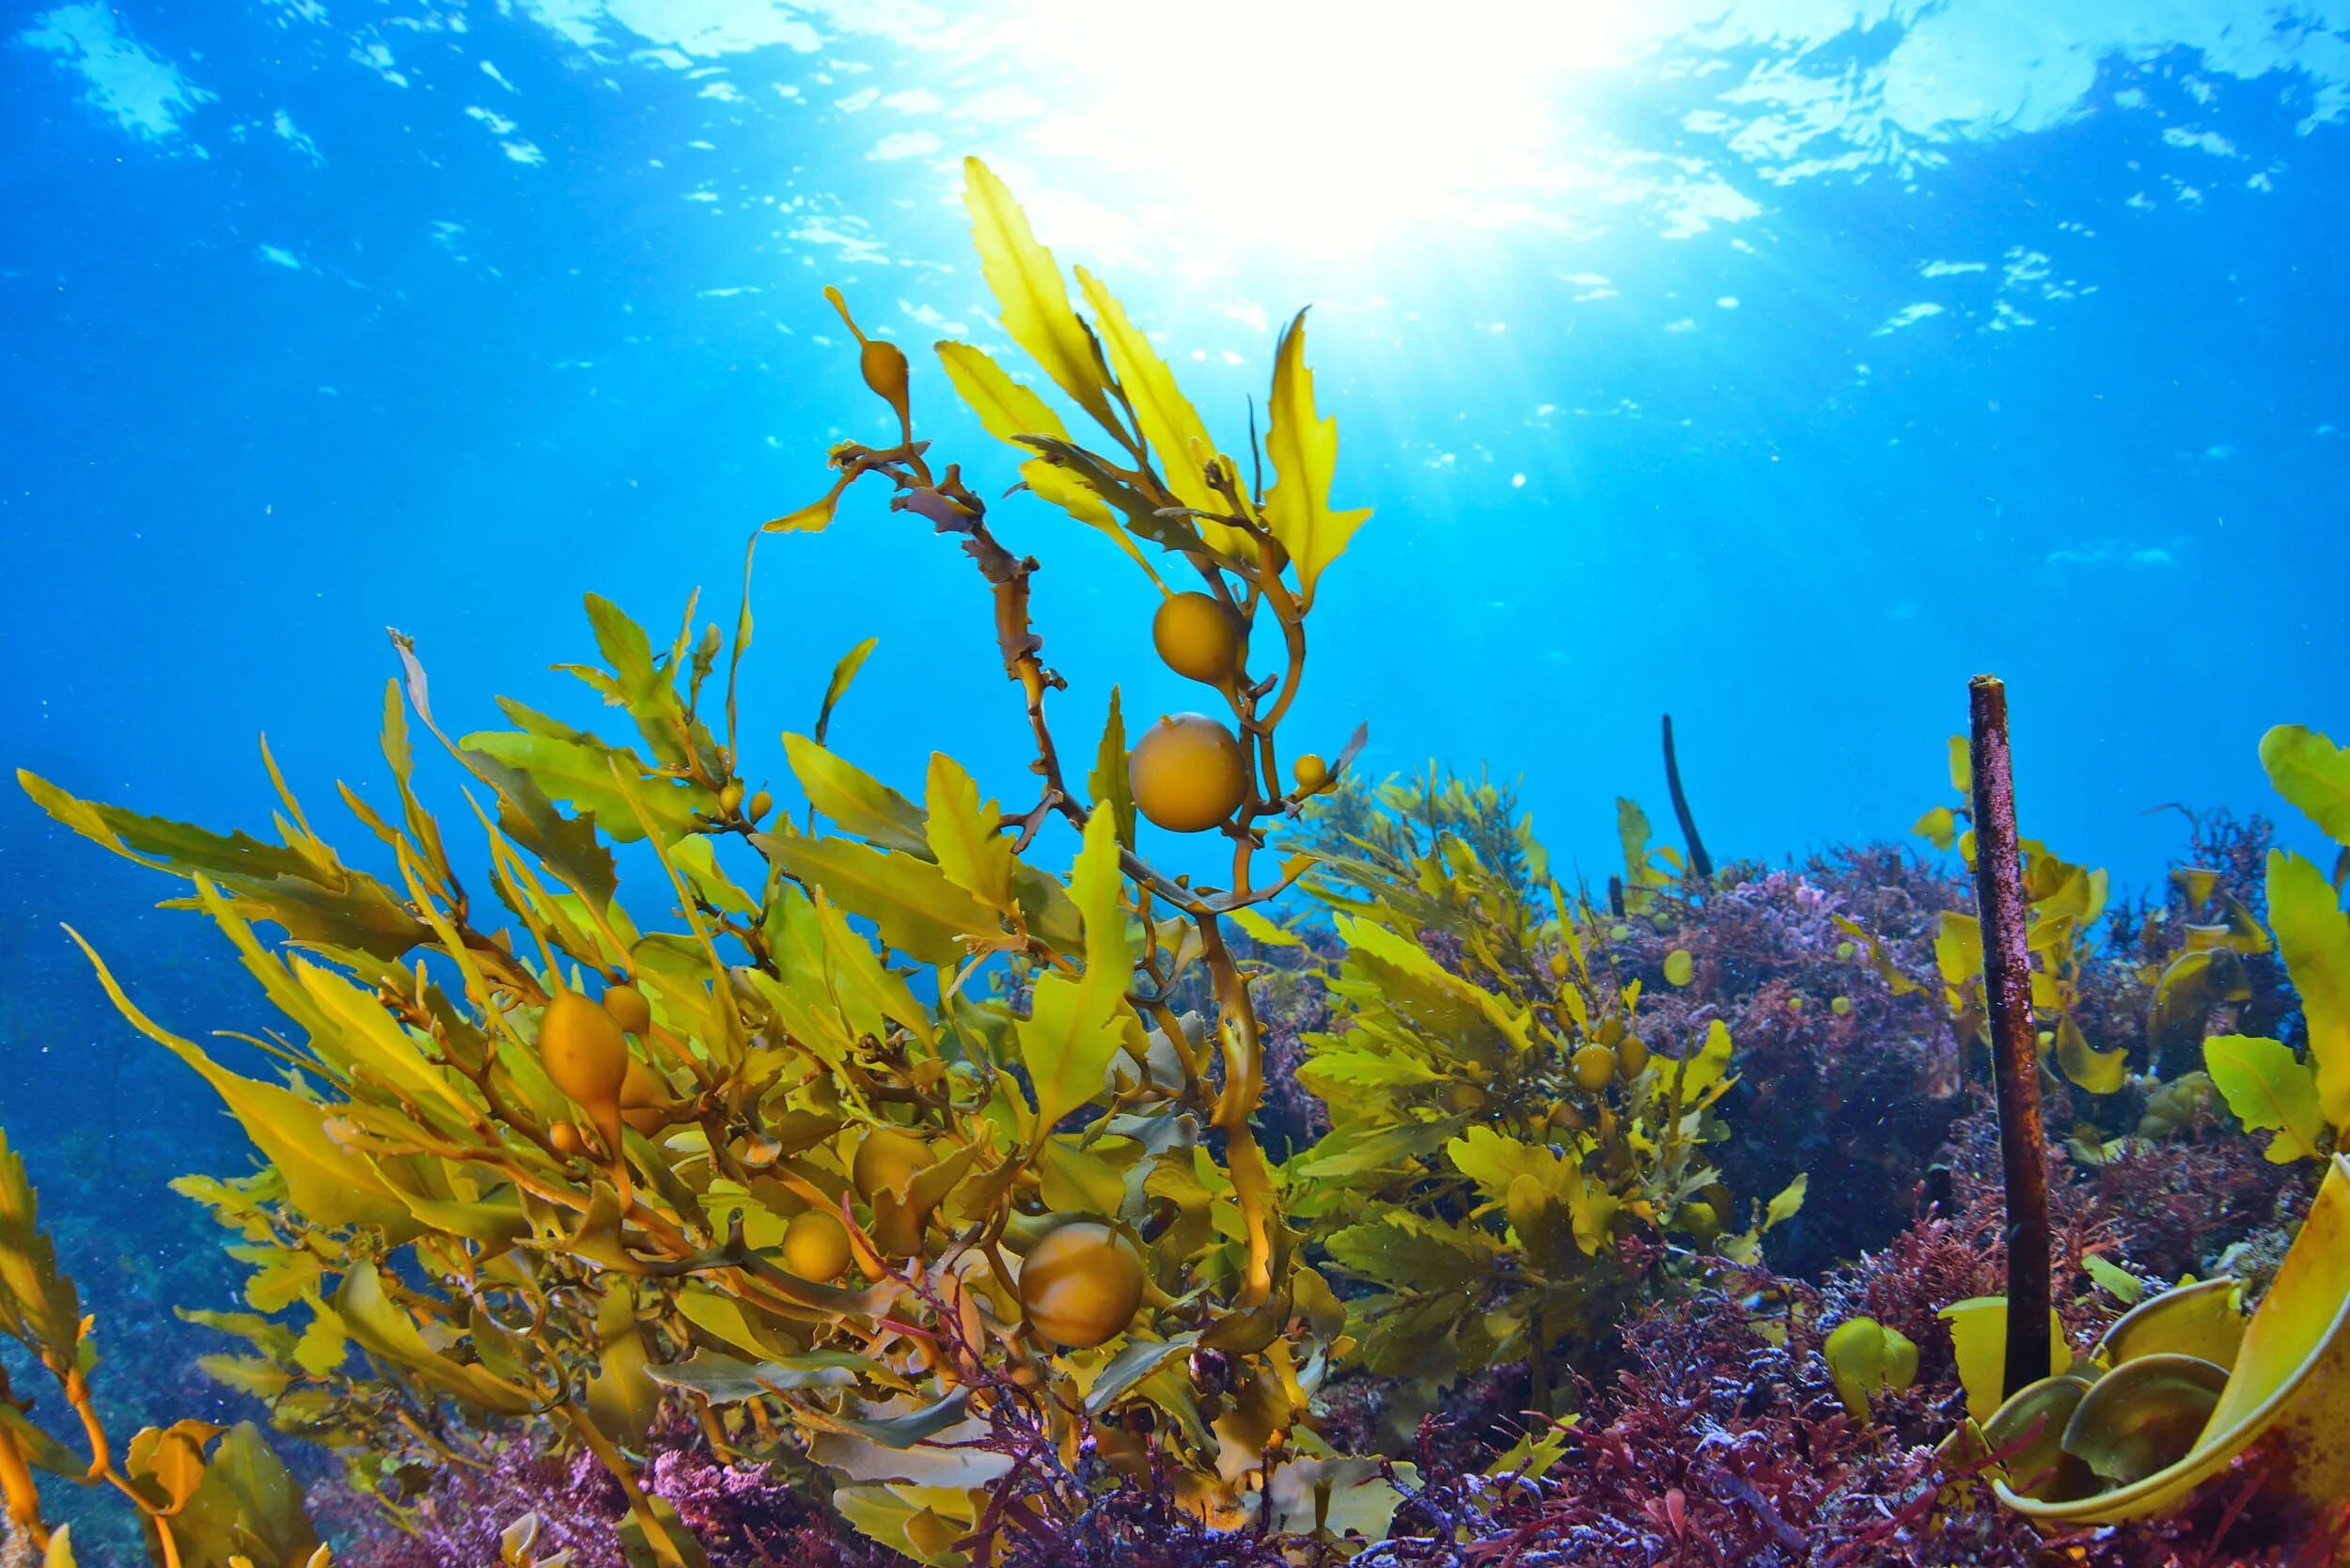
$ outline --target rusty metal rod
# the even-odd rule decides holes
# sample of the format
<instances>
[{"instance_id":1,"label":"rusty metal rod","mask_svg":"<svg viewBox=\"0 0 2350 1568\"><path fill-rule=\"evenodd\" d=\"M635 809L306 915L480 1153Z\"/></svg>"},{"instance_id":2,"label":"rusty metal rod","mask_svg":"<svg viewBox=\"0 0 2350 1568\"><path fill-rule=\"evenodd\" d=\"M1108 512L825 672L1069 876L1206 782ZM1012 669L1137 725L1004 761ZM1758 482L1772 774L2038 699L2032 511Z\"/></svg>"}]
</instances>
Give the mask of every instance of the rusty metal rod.
<instances>
[{"instance_id":1,"label":"rusty metal rod","mask_svg":"<svg viewBox=\"0 0 2350 1568\"><path fill-rule=\"evenodd\" d=\"M2050 1330L2051 1262L2045 1144L2040 1095L2037 1029L2032 1011L2028 940L2029 911L2022 879L2004 684L1995 677L1980 674L1970 682L1970 745L1976 882L2005 1184L2007 1268L2004 1389L2009 1396L2048 1373L2052 1350Z\"/></svg>"}]
</instances>

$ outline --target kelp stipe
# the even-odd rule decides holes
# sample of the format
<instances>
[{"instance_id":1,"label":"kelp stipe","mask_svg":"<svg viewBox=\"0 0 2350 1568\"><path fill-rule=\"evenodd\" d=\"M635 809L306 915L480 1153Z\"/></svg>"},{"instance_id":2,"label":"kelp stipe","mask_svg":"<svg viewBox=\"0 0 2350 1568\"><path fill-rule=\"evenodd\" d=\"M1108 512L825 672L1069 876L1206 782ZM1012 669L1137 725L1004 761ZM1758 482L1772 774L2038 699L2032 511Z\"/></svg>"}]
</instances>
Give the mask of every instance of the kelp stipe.
<instances>
[{"instance_id":1,"label":"kelp stipe","mask_svg":"<svg viewBox=\"0 0 2350 1568\"><path fill-rule=\"evenodd\" d=\"M2005 684L1993 675L1977 675L1970 683L1969 770L1972 786L1978 919L1983 960L1983 991L1993 1059L1996 1109L2002 1151L2008 1299L2016 1309L2006 1316L2002 1388L2013 1393L2033 1378L2049 1351L2044 1326L2052 1295L2046 1145L2041 1104L2026 892L2021 867Z\"/></svg>"}]
</instances>

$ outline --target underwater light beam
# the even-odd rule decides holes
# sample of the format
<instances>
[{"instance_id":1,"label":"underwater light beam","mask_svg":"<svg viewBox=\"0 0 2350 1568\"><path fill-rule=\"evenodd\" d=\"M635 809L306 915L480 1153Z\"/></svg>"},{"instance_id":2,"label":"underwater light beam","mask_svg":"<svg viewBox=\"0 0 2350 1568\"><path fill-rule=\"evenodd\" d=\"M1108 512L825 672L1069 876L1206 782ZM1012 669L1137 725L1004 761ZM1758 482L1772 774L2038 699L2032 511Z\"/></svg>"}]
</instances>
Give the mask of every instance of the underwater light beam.
<instances>
[{"instance_id":1,"label":"underwater light beam","mask_svg":"<svg viewBox=\"0 0 2350 1568\"><path fill-rule=\"evenodd\" d=\"M1610 7L1562 8L1509 0L1447 18L1418 5L1198 0L1172 26L1166 12L1050 0L1016 24L1030 63L1069 62L1055 83L1090 85L1032 134L1035 151L1096 160L1136 191L1161 198L1179 226L1207 225L1241 245L1318 256L1386 255L1415 238L1523 222L1557 182L1557 113L1566 78L1609 63L1630 37L1629 24Z\"/></svg>"}]
</instances>

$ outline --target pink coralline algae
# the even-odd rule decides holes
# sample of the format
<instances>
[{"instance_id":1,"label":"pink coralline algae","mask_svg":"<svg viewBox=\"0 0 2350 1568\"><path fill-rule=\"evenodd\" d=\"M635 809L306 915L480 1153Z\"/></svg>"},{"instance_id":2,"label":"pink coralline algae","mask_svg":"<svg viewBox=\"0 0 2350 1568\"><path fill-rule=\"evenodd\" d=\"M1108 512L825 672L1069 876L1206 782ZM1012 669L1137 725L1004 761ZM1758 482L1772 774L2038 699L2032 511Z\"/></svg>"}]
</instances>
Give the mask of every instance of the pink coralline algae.
<instances>
[{"instance_id":1,"label":"pink coralline algae","mask_svg":"<svg viewBox=\"0 0 2350 1568\"><path fill-rule=\"evenodd\" d=\"M1653 1047L1678 1052L1695 1044L1716 1019L1726 1025L1736 1046L1739 1081L1723 1110L1732 1127L1768 1127L1769 1137L1736 1137L1716 1154L1734 1192L1762 1198L1808 1171L1810 1193L1801 1213L1770 1238L1774 1264L1803 1276L1884 1242L1906 1221L1953 1122L1968 1106L1961 1086L1963 1053L1940 1002L1933 937L1941 912L1967 906L1964 883L1901 850L1877 844L1813 856L1801 870L1731 867L1724 886L1685 902L1671 894L1663 930L1638 917L1622 923L1607 955L1625 978L1642 979L1641 1027ZM1859 926L1915 989L1896 990L1836 919ZM1685 987L1668 982L1664 960L1675 949L1691 954L1693 973Z\"/></svg>"},{"instance_id":2,"label":"pink coralline algae","mask_svg":"<svg viewBox=\"0 0 2350 1568\"><path fill-rule=\"evenodd\" d=\"M568 1547L572 1568L625 1568L617 1528L626 1513L619 1484L589 1454L557 1455L513 1435L478 1443L478 1465L434 1466L414 1500L409 1530L403 1531L368 1500L345 1494L330 1513L344 1529L347 1544L337 1559L359 1568L498 1568L500 1531L525 1513L540 1518L540 1556ZM719 1464L689 1427L672 1427L660 1434L638 1480L647 1492L669 1502L718 1568L887 1568L904 1560L854 1535L821 1506L823 1487L794 1484L768 1466Z\"/></svg>"},{"instance_id":3,"label":"pink coralline algae","mask_svg":"<svg viewBox=\"0 0 2350 1568\"><path fill-rule=\"evenodd\" d=\"M1945 1008L1934 941L1941 914L1971 907L1965 882L1913 854L1872 845L1815 855L1798 869L1731 865L1709 886L1652 888L1653 907L1596 923L1594 964L1641 986L1638 1029L1658 1052L1684 1053L1718 1020L1735 1041L1738 1085L1725 1110L1736 1135L1714 1151L1733 1191L1756 1199L1809 1172L1808 1201L1766 1239L1767 1264L1743 1264L1642 1235L1621 1237L1630 1275L1669 1282L1590 1347L1565 1426L1535 1414L1525 1363L1496 1365L1450 1388L1386 1471L1403 1499L1386 1539L1349 1558L1332 1544L1204 1527L1176 1503L1167 1477L1112 1480L1081 1455L1085 1482L1052 1505L1002 1511L985 1544L989 1568L1561 1568L1616 1564L1848 1568L1890 1564L2110 1568L2317 1568L2350 1540L2350 1505L2315 1518L2282 1493L2277 1451L2256 1446L2171 1521L2047 1535L1991 1501L1980 1479L1947 1471L1936 1449L1966 1413L1942 1308L2003 1288L1998 1142L1982 1083ZM2055 1106L2075 1136L2050 1152L2056 1299L2069 1339L2086 1344L2123 1307L2086 1269L2099 1256L2148 1285L2228 1268L2258 1292L2311 1199L2310 1172L2268 1164L2208 1095L2174 1094L2133 1138L2148 1088L2092 1102L2056 1087ZM530 1512L578 1568L620 1568L619 1486L593 1463L482 1437L479 1466L437 1468L409 1500L411 1534L345 1498L341 1558L362 1568L494 1568L500 1529ZM723 1568L873 1568L903 1562L831 1517L822 1476L721 1462L689 1423L660 1433L640 1473ZM1262 1135L1276 1152L1305 1145L1326 1128L1320 1104L1295 1081L1304 1038L1333 1027L1323 973L1338 957L1330 932L1308 922L1293 944L1250 946L1269 1070ZM2120 909L2082 969L2081 1016L2147 1066L2156 1053L2143 1033L2143 973L2163 960L2180 915L2174 896ZM1830 1329L1859 1315L1899 1330L1919 1347L1917 1379L1856 1419L1837 1396L1821 1350ZM1323 1439L1359 1453L1392 1442L1397 1384L1357 1372L1317 1396ZM2193 855L2248 903L2265 824L2199 820ZM1520 1437L1551 1434L1559 1458L1538 1477L1490 1473ZM2239 1014L2264 1020L2292 1007L2272 966L2250 965L2253 994ZM1462 962L1456 938L1435 931L1425 945L1438 962Z\"/></svg>"}]
</instances>

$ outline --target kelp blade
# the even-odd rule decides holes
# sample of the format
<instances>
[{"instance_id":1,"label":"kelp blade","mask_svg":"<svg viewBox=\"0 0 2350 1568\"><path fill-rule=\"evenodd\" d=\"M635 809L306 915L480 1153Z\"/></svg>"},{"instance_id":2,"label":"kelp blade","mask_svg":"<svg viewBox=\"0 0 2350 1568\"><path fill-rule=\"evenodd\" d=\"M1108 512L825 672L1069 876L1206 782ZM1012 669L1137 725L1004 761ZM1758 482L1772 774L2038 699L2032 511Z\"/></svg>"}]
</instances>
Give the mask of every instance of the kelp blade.
<instances>
[{"instance_id":1,"label":"kelp blade","mask_svg":"<svg viewBox=\"0 0 2350 1568\"><path fill-rule=\"evenodd\" d=\"M2192 1450L2180 1461L2130 1485L2076 1501L2047 1503L2018 1496L2000 1482L1995 1487L2006 1505L2037 1520L2076 1525L2109 1525L2170 1512L2271 1427L2282 1427L2295 1462L2296 1488L2313 1500L2337 1500L2350 1489L2350 1458L2342 1435L2350 1431L2350 1155L2336 1155L2303 1227L2245 1333L2232 1377Z\"/></svg>"}]
</instances>

